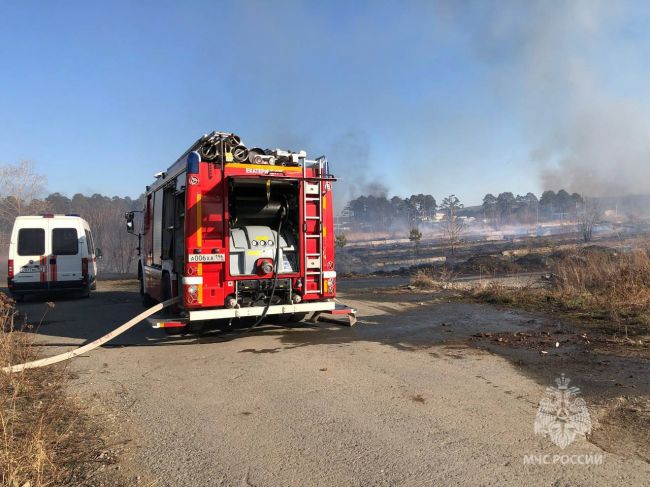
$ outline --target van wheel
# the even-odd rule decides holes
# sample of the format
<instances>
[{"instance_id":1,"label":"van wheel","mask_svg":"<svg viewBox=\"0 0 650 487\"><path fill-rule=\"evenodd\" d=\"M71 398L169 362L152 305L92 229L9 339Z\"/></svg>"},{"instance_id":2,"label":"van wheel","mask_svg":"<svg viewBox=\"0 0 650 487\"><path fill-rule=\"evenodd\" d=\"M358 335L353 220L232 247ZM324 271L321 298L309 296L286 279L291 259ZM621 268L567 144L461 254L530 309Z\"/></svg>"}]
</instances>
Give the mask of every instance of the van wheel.
<instances>
[{"instance_id":1,"label":"van wheel","mask_svg":"<svg viewBox=\"0 0 650 487\"><path fill-rule=\"evenodd\" d=\"M81 293L81 297L85 299L90 297L92 288L92 284L90 283L88 283L84 288L82 292Z\"/></svg>"}]
</instances>

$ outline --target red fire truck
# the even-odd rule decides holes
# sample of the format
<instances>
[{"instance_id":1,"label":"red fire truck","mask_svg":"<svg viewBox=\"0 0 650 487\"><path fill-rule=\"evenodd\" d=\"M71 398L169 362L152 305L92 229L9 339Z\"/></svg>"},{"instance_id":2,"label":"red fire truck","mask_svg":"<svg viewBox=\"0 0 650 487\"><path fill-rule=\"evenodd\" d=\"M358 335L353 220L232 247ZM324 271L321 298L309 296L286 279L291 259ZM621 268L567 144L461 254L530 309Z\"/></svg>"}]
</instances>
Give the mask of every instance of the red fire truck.
<instances>
[{"instance_id":1,"label":"red fire truck","mask_svg":"<svg viewBox=\"0 0 650 487\"><path fill-rule=\"evenodd\" d=\"M179 304L169 310L165 319L154 325L176 333L199 327L208 320L230 320L244 318L256 325L267 317L276 321L302 320L309 313L337 313L335 304L336 280L333 223L332 187L335 178L330 174L326 157L309 160L305 153L246 147L235 133L214 132L199 138L166 172L157 173L155 182L147 188L140 237L138 273L141 291L145 305L179 296ZM128 231L135 234L135 214L126 213Z\"/></svg>"}]
</instances>

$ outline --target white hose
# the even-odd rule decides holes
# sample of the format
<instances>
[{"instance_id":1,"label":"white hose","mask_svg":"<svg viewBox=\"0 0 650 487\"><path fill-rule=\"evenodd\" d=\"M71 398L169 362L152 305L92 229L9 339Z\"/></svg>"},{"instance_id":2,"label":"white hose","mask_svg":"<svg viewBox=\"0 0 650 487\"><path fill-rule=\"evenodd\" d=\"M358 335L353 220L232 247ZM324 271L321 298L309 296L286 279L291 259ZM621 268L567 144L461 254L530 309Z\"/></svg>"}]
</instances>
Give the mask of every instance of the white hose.
<instances>
[{"instance_id":1,"label":"white hose","mask_svg":"<svg viewBox=\"0 0 650 487\"><path fill-rule=\"evenodd\" d=\"M179 298L176 297L163 302L156 305L143 312L109 333L102 337L97 339L92 342L71 351L54 356L33 361L22 364L4 367L1 370L6 373L21 372L27 369L42 367L70 359L95 349L126 331L145 319L166 307L170 306L178 302Z\"/></svg>"}]
</instances>

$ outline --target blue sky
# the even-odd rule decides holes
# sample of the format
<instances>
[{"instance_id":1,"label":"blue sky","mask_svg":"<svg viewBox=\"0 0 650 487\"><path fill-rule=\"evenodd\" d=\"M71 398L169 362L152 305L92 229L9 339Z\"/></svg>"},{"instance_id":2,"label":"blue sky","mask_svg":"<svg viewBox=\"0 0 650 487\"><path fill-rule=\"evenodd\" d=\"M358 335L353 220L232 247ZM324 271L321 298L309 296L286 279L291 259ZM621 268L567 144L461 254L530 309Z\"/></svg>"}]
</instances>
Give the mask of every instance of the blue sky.
<instances>
[{"instance_id":1,"label":"blue sky","mask_svg":"<svg viewBox=\"0 0 650 487\"><path fill-rule=\"evenodd\" d=\"M383 2L218 1L58 2L1 1L0 5L0 165L30 159L48 178L48 189L72 195L77 192L137 196L156 172L165 168L200 135L214 129L235 131L250 145L306 149L312 156L327 154L340 181L339 201L383 185L391 196L425 191L439 199L453 192L468 204L477 204L486 192L539 192L547 186L578 186L587 163L593 191L606 192L612 154L587 142L634 118L633 135L642 137L647 126L640 108L647 102L649 34L643 32L649 15L644 4L609 2L502 2ZM630 173L645 159L647 147L629 138ZM603 124L593 125L593 114L606 114Z\"/></svg>"}]
</instances>

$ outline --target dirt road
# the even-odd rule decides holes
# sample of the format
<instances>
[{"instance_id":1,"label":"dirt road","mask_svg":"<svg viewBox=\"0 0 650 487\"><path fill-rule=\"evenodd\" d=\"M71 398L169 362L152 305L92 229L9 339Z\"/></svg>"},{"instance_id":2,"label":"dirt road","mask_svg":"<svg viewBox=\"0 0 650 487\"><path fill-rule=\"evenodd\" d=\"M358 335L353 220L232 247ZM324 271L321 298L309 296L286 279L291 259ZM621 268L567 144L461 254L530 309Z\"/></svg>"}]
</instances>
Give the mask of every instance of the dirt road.
<instances>
[{"instance_id":1,"label":"dirt road","mask_svg":"<svg viewBox=\"0 0 650 487\"><path fill-rule=\"evenodd\" d=\"M370 292L357 283L341 283L342 299L359 308L361 322L351 329L324 324L261 328L253 331L208 332L198 337L175 338L141 324L107 346L73 362L70 366L78 374L73 391L107 422L109 441L121 451L119 464L115 466L128 482L157 486L220 485L505 485L648 485L650 465L637 455L605 452L597 442L580 439L563 450L532 431L539 400L562 368L556 366L529 371L517 359L472 346L467 339L478 333L526 330L538 326L541 318L484 305L444 302L431 296ZM104 334L142 310L134 283L103 283L91 299L59 301L42 319L46 303L27 302L20 307L38 327L48 355ZM603 455L603 465L524 465L524 456L531 455ZM588 385L594 374L570 368L575 386ZM391 281L374 281L373 286L392 285ZM598 429L598 414L591 415Z\"/></svg>"}]
</instances>

